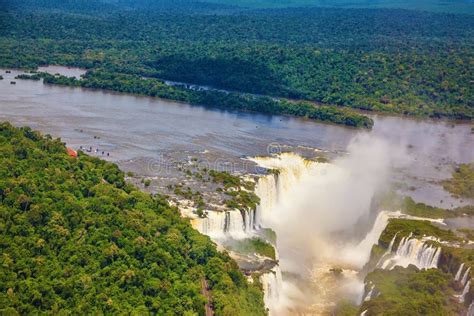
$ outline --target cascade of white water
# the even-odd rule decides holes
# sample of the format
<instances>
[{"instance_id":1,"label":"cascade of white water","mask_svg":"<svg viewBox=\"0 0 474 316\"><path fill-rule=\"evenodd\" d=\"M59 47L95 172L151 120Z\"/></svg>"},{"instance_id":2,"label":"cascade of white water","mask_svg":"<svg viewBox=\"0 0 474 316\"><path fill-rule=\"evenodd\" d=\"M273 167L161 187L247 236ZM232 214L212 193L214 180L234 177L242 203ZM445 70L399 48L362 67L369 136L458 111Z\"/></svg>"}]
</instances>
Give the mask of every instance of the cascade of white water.
<instances>
[{"instance_id":1,"label":"cascade of white water","mask_svg":"<svg viewBox=\"0 0 474 316\"><path fill-rule=\"evenodd\" d=\"M251 233L253 225L254 211L249 211L242 213L236 210L222 212L214 211L208 211L205 218L193 219L193 226L200 231L200 232L213 238L222 238L230 235L232 238L243 238L248 237L248 233Z\"/></svg>"},{"instance_id":2,"label":"cascade of white water","mask_svg":"<svg viewBox=\"0 0 474 316\"><path fill-rule=\"evenodd\" d=\"M472 302L469 306L467 314L467 316L474 316L474 302Z\"/></svg>"},{"instance_id":3,"label":"cascade of white water","mask_svg":"<svg viewBox=\"0 0 474 316\"><path fill-rule=\"evenodd\" d=\"M343 252L339 255L339 259L344 262L348 262L352 265L357 266L361 268L365 263L369 262L371 250L374 244L376 244L381 234L386 227L390 218L397 217L398 213L396 212L380 211L371 229L367 234L362 241L355 245L349 245L345 247ZM391 250L388 251L383 255L381 259L386 256L390 254ZM393 246L392 244L389 248Z\"/></svg>"},{"instance_id":4,"label":"cascade of white water","mask_svg":"<svg viewBox=\"0 0 474 316\"><path fill-rule=\"evenodd\" d=\"M242 216L241 212L237 210L233 211L230 211L226 212L226 225L224 231L224 232L229 234L234 237L245 238L246 236L245 230L244 219Z\"/></svg>"},{"instance_id":5,"label":"cascade of white water","mask_svg":"<svg viewBox=\"0 0 474 316\"><path fill-rule=\"evenodd\" d=\"M460 297L460 302L463 303L465 302L465 298L470 289L470 281L467 281L466 285L465 285L462 293Z\"/></svg>"},{"instance_id":6,"label":"cascade of white water","mask_svg":"<svg viewBox=\"0 0 474 316\"><path fill-rule=\"evenodd\" d=\"M328 244L323 240L339 229L345 229L352 226L360 216L365 216L369 212L372 195L363 190L357 195L358 205L357 209L350 212L347 204L336 197L341 196L347 196L348 192L353 193L353 186L346 183L360 184L360 180L363 175L355 177L344 166L310 161L293 154L283 154L273 157L252 159L260 166L278 172L273 172L259 178L256 187L256 193L260 199L260 204L257 209L256 226L264 226L273 228L280 238L279 246L283 249L295 249L295 245L303 249L309 246L314 247L313 243ZM318 256L321 261L346 265L352 268L361 267L369 260L371 248L377 241L380 235L385 228L391 215L387 212L380 212L368 234L358 243L345 244L340 247L327 246ZM298 255L289 257L288 253L281 259L282 267L294 271L303 271L306 267L301 262L305 262L308 251L303 251L299 249L294 252ZM345 284L348 294L362 300L363 286L359 288L360 279L355 282L349 278L336 281ZM298 230L290 234L288 227L293 227L305 232L318 227L318 237L314 237L310 240ZM317 304L323 309L327 308L334 298L331 294L326 295L320 294L324 297ZM340 292L343 286L330 292ZM314 266L312 270L317 270L318 266ZM357 286L357 296L354 290ZM333 214L326 214L330 210ZM271 309L272 305L266 304Z\"/></svg>"},{"instance_id":7,"label":"cascade of white water","mask_svg":"<svg viewBox=\"0 0 474 316\"><path fill-rule=\"evenodd\" d=\"M375 288L375 285L372 285L366 296L364 298L364 302L369 301L372 297L373 292Z\"/></svg>"},{"instance_id":8,"label":"cascade of white water","mask_svg":"<svg viewBox=\"0 0 474 316\"><path fill-rule=\"evenodd\" d=\"M461 280L461 282L463 285L463 287L466 283L468 279L470 270L471 269L469 266L468 270L467 268Z\"/></svg>"},{"instance_id":9,"label":"cascade of white water","mask_svg":"<svg viewBox=\"0 0 474 316\"><path fill-rule=\"evenodd\" d=\"M277 173L273 173L260 177L255 188L255 192L260 199L260 204L257 208L256 221L256 226L259 227L268 219L274 210L277 203L281 203L283 198L292 198L290 193L300 181L303 174L308 174L313 170L317 163L305 159L297 155L287 153L276 157L261 157L250 159L260 166L272 170L277 170Z\"/></svg>"},{"instance_id":10,"label":"cascade of white water","mask_svg":"<svg viewBox=\"0 0 474 316\"><path fill-rule=\"evenodd\" d=\"M206 218L200 218L193 221L194 226L202 233L211 237L215 238L222 237L225 231L226 221L226 212L215 212L211 211L207 213Z\"/></svg>"},{"instance_id":11,"label":"cascade of white water","mask_svg":"<svg viewBox=\"0 0 474 316\"><path fill-rule=\"evenodd\" d=\"M385 172L385 164L370 166L370 170L359 168L368 158L365 154L352 157L352 154L328 164L308 161L296 155L284 153L278 156L251 159L261 167L278 171L259 178L255 191L261 201L257 211L255 225L270 227L278 234L278 248L283 249L280 263L283 270L298 273L308 268L300 263L317 258L312 271L316 271L326 265L334 266L334 264L346 266L353 269L366 264L365 252L351 251L357 248L368 249L368 257L372 247L377 241L385 227L388 219L383 212L378 215L371 230L360 243L349 242L332 237L334 232L348 230L356 224L358 220L369 215L374 194L379 190L380 179L385 178L379 174ZM437 266L441 250L410 237L404 237L395 253L389 251L388 256L397 259L408 259L418 266L424 268ZM271 284L278 283L268 279L271 275L262 276L264 285L266 306L271 309L275 306L269 301L275 292ZM318 312L333 303L338 291L334 291L327 295L319 294L316 308ZM321 284L324 289L335 283L333 275L329 282L321 278L315 278L315 284ZM356 298L362 300L363 284ZM386 264L392 266L398 264L396 259ZM287 295L286 286L281 296ZM394 248L395 238L389 247ZM413 220L419 220L422 218L409 218ZM401 217L400 213L393 217Z\"/></svg>"},{"instance_id":12,"label":"cascade of white water","mask_svg":"<svg viewBox=\"0 0 474 316\"><path fill-rule=\"evenodd\" d=\"M386 251L380 258L376 265L376 267L381 267L384 262L385 262L386 258L392 254L393 246L395 241L398 234L398 231L393 237L389 244L389 246Z\"/></svg>"},{"instance_id":13,"label":"cascade of white water","mask_svg":"<svg viewBox=\"0 0 474 316\"><path fill-rule=\"evenodd\" d=\"M268 272L261 275L260 280L262 284L264 292L264 301L266 306L272 308L270 307L274 307L278 304L280 297L280 293L282 285L282 276L281 271L278 265ZM271 310L270 313L271 315Z\"/></svg>"},{"instance_id":14,"label":"cascade of white water","mask_svg":"<svg viewBox=\"0 0 474 316\"><path fill-rule=\"evenodd\" d=\"M260 198L260 202L256 210L254 224L254 228L269 227L274 228L274 221L275 215L282 206L292 202L296 192L297 185L301 180L303 174L309 174L311 171L311 167L317 165L297 155L291 154L283 154L277 157L256 158L251 160L256 162L259 166L272 170L276 170L276 172L271 172L266 175L259 178L256 185L255 190L256 195ZM265 304L270 310L270 314L275 313L277 308L281 303L282 280L280 268L278 265L272 272L263 274L261 278L265 295Z\"/></svg>"},{"instance_id":15,"label":"cascade of white water","mask_svg":"<svg viewBox=\"0 0 474 316\"><path fill-rule=\"evenodd\" d=\"M259 178L255 188L255 194L260 198L260 202L257 208L255 216L255 225L257 228L262 226L262 217L265 217L265 215L271 212L275 205L277 200L277 175L273 174L270 174Z\"/></svg>"},{"instance_id":16,"label":"cascade of white water","mask_svg":"<svg viewBox=\"0 0 474 316\"><path fill-rule=\"evenodd\" d=\"M385 260L382 265L382 268L389 268L391 269L395 266L399 266L406 267L411 264L414 265L420 269L437 268L439 259L441 252L441 248L431 246L420 240L409 236L410 237L405 237L401 240L395 255Z\"/></svg>"},{"instance_id":17,"label":"cascade of white water","mask_svg":"<svg viewBox=\"0 0 474 316\"><path fill-rule=\"evenodd\" d=\"M394 243L398 234L398 231L394 236L389 244L389 246L387 250L387 253L391 253L393 248Z\"/></svg>"},{"instance_id":18,"label":"cascade of white water","mask_svg":"<svg viewBox=\"0 0 474 316\"><path fill-rule=\"evenodd\" d=\"M464 263L461 263L460 267L459 267L457 272L455 276L455 281L460 281L461 275L464 265Z\"/></svg>"},{"instance_id":19,"label":"cascade of white water","mask_svg":"<svg viewBox=\"0 0 474 316\"><path fill-rule=\"evenodd\" d=\"M249 233L256 229L255 223L256 211L254 210L247 210L243 212L244 219L243 217L244 223L244 231L247 233Z\"/></svg>"},{"instance_id":20,"label":"cascade of white water","mask_svg":"<svg viewBox=\"0 0 474 316\"><path fill-rule=\"evenodd\" d=\"M393 217L394 213L386 211L381 211L378 215L375 221L371 230L367 234L361 242L354 247L349 249L345 249L344 256L349 256L352 262L356 263L354 258L357 258L357 264L361 267L367 262L369 261L371 250L373 245L376 244L380 236L386 227L388 223L389 218Z\"/></svg>"}]
</instances>

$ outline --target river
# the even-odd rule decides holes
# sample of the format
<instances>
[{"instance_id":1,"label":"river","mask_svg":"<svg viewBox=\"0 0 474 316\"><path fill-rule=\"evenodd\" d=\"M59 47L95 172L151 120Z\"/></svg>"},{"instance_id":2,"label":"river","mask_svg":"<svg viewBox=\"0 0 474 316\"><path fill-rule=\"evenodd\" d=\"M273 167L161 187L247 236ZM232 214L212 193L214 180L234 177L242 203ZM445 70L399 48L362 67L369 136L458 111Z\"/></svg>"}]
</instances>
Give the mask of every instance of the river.
<instances>
[{"instance_id":1,"label":"river","mask_svg":"<svg viewBox=\"0 0 474 316\"><path fill-rule=\"evenodd\" d=\"M402 166L395 166L395 180L405 185L399 188L419 201L449 207L464 204L459 200L454 199L436 183L440 180L449 176L454 164L474 161L474 136L468 123L411 119L381 115L373 115L374 127L370 132L283 116L223 111L154 98L75 88L45 85L38 81L14 80L19 71L13 70L10 74L1 69L4 79L0 83L0 119L18 125L25 125L63 139L72 148L91 146L110 153L109 159L118 163L138 157L159 157L162 153L172 151L206 151L214 153L221 160L260 155L267 155L269 151L289 150L306 147L327 151L328 155L344 152L351 139L357 134L366 133L386 139L393 143L406 145L411 162ZM83 70L55 66L41 69L70 76L79 76ZM12 80L16 81L15 85L9 84Z\"/></svg>"}]
</instances>

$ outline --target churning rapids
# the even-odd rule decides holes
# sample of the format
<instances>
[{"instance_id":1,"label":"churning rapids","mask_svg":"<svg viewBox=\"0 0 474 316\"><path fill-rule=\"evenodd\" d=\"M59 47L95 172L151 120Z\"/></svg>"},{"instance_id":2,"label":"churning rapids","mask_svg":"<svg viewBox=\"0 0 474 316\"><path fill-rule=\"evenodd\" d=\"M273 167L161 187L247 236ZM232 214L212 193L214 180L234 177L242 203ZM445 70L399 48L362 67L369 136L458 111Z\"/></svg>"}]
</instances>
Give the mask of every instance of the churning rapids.
<instances>
[{"instance_id":1,"label":"churning rapids","mask_svg":"<svg viewBox=\"0 0 474 316\"><path fill-rule=\"evenodd\" d=\"M402 214L379 210L374 205L374 196L395 183L400 192L411 196L417 201L449 208L467 203L451 197L437 182L449 176L453 164L474 161L474 140L470 125L438 121L418 121L397 117L373 116L375 123L373 131L362 131L286 117L220 111L157 99L73 88L44 85L40 82L18 80L16 85L8 84L19 72L13 71L0 81L0 120L7 120L16 125L26 125L61 138L74 148L84 145L103 148L112 155L106 159L141 170L147 169L133 161L144 158L161 161L163 153L180 152L191 155L204 152L210 153L216 167L227 161L234 169L258 175L255 191L261 201L256 210L209 212L207 218L193 220L193 226L215 239L227 238L240 239L255 235L263 227L273 228L277 236L278 265L273 266L262 276L266 303L273 315L284 315L298 311L308 314L318 314L331 308L340 296L360 303L364 298L363 268L369 259L372 245L377 242L390 217L398 217ZM395 266L413 264L421 268L436 267L440 249L428 246L423 239L406 238L397 245L391 245L378 266L389 269ZM54 72L78 75L81 71L54 68ZM330 159L329 163L318 162L312 158L322 153ZM238 168L237 163L250 164L251 168ZM458 278L463 279L466 272L461 267ZM276 172L264 173L261 169L270 169Z\"/></svg>"}]
</instances>

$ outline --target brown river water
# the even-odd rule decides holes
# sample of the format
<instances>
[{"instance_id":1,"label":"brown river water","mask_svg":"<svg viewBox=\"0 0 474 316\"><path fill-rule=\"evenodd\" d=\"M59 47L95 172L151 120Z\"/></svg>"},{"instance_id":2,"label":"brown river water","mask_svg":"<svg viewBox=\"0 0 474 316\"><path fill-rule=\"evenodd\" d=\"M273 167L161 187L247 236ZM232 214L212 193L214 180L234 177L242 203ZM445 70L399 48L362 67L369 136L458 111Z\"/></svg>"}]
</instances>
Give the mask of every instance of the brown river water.
<instances>
[{"instance_id":1,"label":"brown river water","mask_svg":"<svg viewBox=\"0 0 474 316\"><path fill-rule=\"evenodd\" d=\"M461 205L467 202L452 198L437 182L449 176L454 164L474 161L474 134L471 130L473 124L445 121L419 120L381 115L372 115L375 122L373 131L364 131L290 117L225 111L154 98L75 88L45 85L41 81L18 80L13 79L20 71L13 70L9 73L1 72L4 79L0 81L0 121L8 121L18 126L28 126L62 139L70 146L77 149L81 146L99 149L98 156L103 151L111 156L103 158L122 164L141 157L158 158L165 153L176 152L212 152L214 159L236 161L243 157L266 155L270 152L303 148L318 149L330 155L343 154L350 141L359 133L369 133L395 144L403 144L409 152L409 163L402 166L394 166L394 178L415 200L445 207ZM84 71L79 69L51 66L39 70L79 77ZM16 81L15 86L9 81Z\"/></svg>"}]
</instances>

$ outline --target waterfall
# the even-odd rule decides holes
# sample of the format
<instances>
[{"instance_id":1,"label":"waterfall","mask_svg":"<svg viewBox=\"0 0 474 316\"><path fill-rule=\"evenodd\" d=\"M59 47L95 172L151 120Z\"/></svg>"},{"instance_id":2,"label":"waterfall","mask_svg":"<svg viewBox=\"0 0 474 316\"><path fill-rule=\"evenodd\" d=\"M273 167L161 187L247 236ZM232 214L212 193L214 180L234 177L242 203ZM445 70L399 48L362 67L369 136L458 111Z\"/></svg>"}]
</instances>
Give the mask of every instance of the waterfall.
<instances>
[{"instance_id":1,"label":"waterfall","mask_svg":"<svg viewBox=\"0 0 474 316\"><path fill-rule=\"evenodd\" d=\"M264 298L265 306L271 309L277 306L279 302L280 298L280 294L282 286L282 276L280 268L277 264L273 269L261 275L260 278L264 292Z\"/></svg>"},{"instance_id":2,"label":"waterfall","mask_svg":"<svg viewBox=\"0 0 474 316\"><path fill-rule=\"evenodd\" d=\"M371 250L373 245L376 244L380 236L386 227L388 223L389 218L393 217L393 214L398 214L386 211L380 211L371 229L364 238L363 240L356 245L347 249L344 249L342 256L345 261L352 262L352 264L356 264L361 267L370 260L370 256Z\"/></svg>"},{"instance_id":3,"label":"waterfall","mask_svg":"<svg viewBox=\"0 0 474 316\"><path fill-rule=\"evenodd\" d=\"M225 224L224 232L229 234L233 236L237 236L246 237L245 233L245 229L244 220L240 211L228 211L230 212L226 212L226 226Z\"/></svg>"},{"instance_id":4,"label":"waterfall","mask_svg":"<svg viewBox=\"0 0 474 316\"><path fill-rule=\"evenodd\" d=\"M288 193L300 182L302 175L310 173L318 163L307 160L295 154L286 153L276 157L260 157L249 159L255 162L260 166L272 170L277 170L277 173L270 173L264 176L260 177L256 185L255 192L260 199L260 204L257 208L256 221L256 226L259 227L263 224L268 224L264 221L274 212L276 204L282 202L282 199L291 198Z\"/></svg>"},{"instance_id":5,"label":"waterfall","mask_svg":"<svg viewBox=\"0 0 474 316\"><path fill-rule=\"evenodd\" d=\"M254 210L245 210L243 213L244 226L244 230L246 233L250 233L251 232L257 228L255 225L256 219L256 213L258 213Z\"/></svg>"},{"instance_id":6,"label":"waterfall","mask_svg":"<svg viewBox=\"0 0 474 316\"><path fill-rule=\"evenodd\" d=\"M392 253L394 243L398 234L398 231L393 237L389 244L389 246L385 253L381 256L376 265L376 267L381 267L385 261L387 257L391 255Z\"/></svg>"},{"instance_id":7,"label":"waterfall","mask_svg":"<svg viewBox=\"0 0 474 316\"><path fill-rule=\"evenodd\" d=\"M361 268L369 261L372 247L376 244L380 236L386 227L390 218L397 217L398 213L397 212L381 211L377 216L373 225L371 229L363 239L357 244L350 244L344 247L344 249L338 255L338 259L342 262L346 262L357 267ZM387 251L380 260L391 253Z\"/></svg>"},{"instance_id":8,"label":"waterfall","mask_svg":"<svg viewBox=\"0 0 474 316\"><path fill-rule=\"evenodd\" d=\"M395 241L398 234L398 231L394 236L389 244L389 246L387 250L387 252L388 254L392 252L393 246Z\"/></svg>"},{"instance_id":9,"label":"waterfall","mask_svg":"<svg viewBox=\"0 0 474 316\"><path fill-rule=\"evenodd\" d=\"M373 292L375 288L375 285L372 285L370 289L364 299L364 302L369 301L372 297Z\"/></svg>"},{"instance_id":10,"label":"waterfall","mask_svg":"<svg viewBox=\"0 0 474 316\"><path fill-rule=\"evenodd\" d=\"M255 216L255 227L257 228L262 226L262 217L267 217L264 215L268 215L274 207L276 203L277 199L277 181L278 183L277 175L273 174L268 174L268 175L261 177L258 181L255 188L255 194L260 198L260 202L257 208Z\"/></svg>"},{"instance_id":11,"label":"waterfall","mask_svg":"<svg viewBox=\"0 0 474 316\"><path fill-rule=\"evenodd\" d=\"M472 302L469 306L467 314L467 316L474 316L474 302Z\"/></svg>"},{"instance_id":12,"label":"waterfall","mask_svg":"<svg viewBox=\"0 0 474 316\"><path fill-rule=\"evenodd\" d=\"M468 270L467 268L461 280L461 282L463 285L464 286L466 284L469 274L471 268L469 266Z\"/></svg>"},{"instance_id":13,"label":"waterfall","mask_svg":"<svg viewBox=\"0 0 474 316\"><path fill-rule=\"evenodd\" d=\"M374 155L366 155L366 150L351 154L337 159L332 163L321 163L307 160L295 154L285 153L275 156L250 159L260 166L272 171L258 179L255 192L260 197L260 204L257 209L255 227L271 227L278 236L277 248L281 250L280 266L285 271L304 275L308 269L312 273L327 265L331 267L342 266L351 270L362 268L369 259L372 246L376 243L391 217L399 217L387 212L380 212L365 237L357 240L337 237L337 231L348 235L354 233L353 229L361 220L368 217L375 192L380 189L385 170L385 163L388 159L376 164L369 164L366 169L360 167ZM324 310L334 302L334 296L324 294L324 289L337 285L337 293L344 287L344 295L362 300L363 286L361 281L354 282L351 278L338 279L336 284L333 273L327 278L323 280L315 278L314 282L323 288L321 298L313 296L309 300L314 302L317 309ZM272 308L272 304L266 298L266 306ZM286 290L281 296L285 298ZM302 281L294 281L299 285Z\"/></svg>"},{"instance_id":14,"label":"waterfall","mask_svg":"<svg viewBox=\"0 0 474 316\"><path fill-rule=\"evenodd\" d=\"M465 302L465 298L470 289L470 281L467 281L466 285L465 285L462 293L460 297L460 303L464 303Z\"/></svg>"},{"instance_id":15,"label":"waterfall","mask_svg":"<svg viewBox=\"0 0 474 316\"><path fill-rule=\"evenodd\" d=\"M464 263L461 263L460 267L459 267L455 276L455 281L460 281L463 286L463 290L461 294L456 296L459 298L460 303L464 303L465 301L466 296L470 289L470 285L471 283L469 278L470 268L470 267L467 268L463 274L462 271L464 267ZM468 315L474 314L474 308L472 304L469 307Z\"/></svg>"},{"instance_id":16,"label":"waterfall","mask_svg":"<svg viewBox=\"0 0 474 316\"><path fill-rule=\"evenodd\" d=\"M216 211L208 211L206 217L193 220L193 226L200 231L200 232L213 238L223 238L229 235L234 238L247 238L253 229L255 212L253 211L249 211L241 212L236 210L222 212Z\"/></svg>"},{"instance_id":17,"label":"waterfall","mask_svg":"<svg viewBox=\"0 0 474 316\"><path fill-rule=\"evenodd\" d=\"M290 154L283 154L277 157L257 158L251 159L260 166L270 170L277 170L277 172L271 172L259 178L255 187L255 193L260 198L260 202L255 212L253 226L257 229L263 227L267 227L274 228L273 221L280 207L292 202L295 196L295 192L303 174L310 174L310 166L316 166L316 163L308 161L298 155ZM271 316L282 303L283 299L283 294L281 294L283 284L280 267L277 266L269 272L262 274L261 279L264 291L264 298L266 306L270 311Z\"/></svg>"},{"instance_id":18,"label":"waterfall","mask_svg":"<svg viewBox=\"0 0 474 316\"><path fill-rule=\"evenodd\" d=\"M193 220L193 226L200 231L200 232L213 238L217 238L222 237L225 231L226 221L226 216L225 212L215 212L211 211L207 213L206 218L201 218Z\"/></svg>"},{"instance_id":19,"label":"waterfall","mask_svg":"<svg viewBox=\"0 0 474 316\"><path fill-rule=\"evenodd\" d=\"M437 268L439 259L441 252L441 248L432 246L418 239L414 238L410 236L402 238L395 255L387 259L383 262L382 267L384 269L388 268L393 269L394 266L399 266L406 267L411 264L421 269Z\"/></svg>"},{"instance_id":20,"label":"waterfall","mask_svg":"<svg viewBox=\"0 0 474 316\"><path fill-rule=\"evenodd\" d=\"M361 216L367 216L369 212L374 190L372 181L366 172L354 174L345 160L336 164L321 163L308 160L294 154L285 153L277 156L250 159L260 166L270 170L277 170L260 177L257 182L255 192L260 197L260 204L257 208L255 227L271 227L278 235L277 249L292 249L283 253L280 262L282 270L298 273L308 268L305 264L313 255L321 260L318 266L310 267L313 271L326 262L332 266L341 264L352 268L362 268L369 259L372 246L376 244L388 221L393 215L389 212L380 212L365 237L360 241L343 241L338 244L329 242L336 231L351 230L357 223ZM362 300L363 286L357 288L356 294L353 284L361 281L354 282L350 277L336 282L343 284L348 294ZM322 301L318 299L318 306L325 308L331 304L334 298L324 294ZM333 286L318 280L322 287ZM332 273L327 282L334 283ZM266 299L266 307L273 307ZM366 181L368 186L360 185ZM320 248L313 245L319 244Z\"/></svg>"},{"instance_id":21,"label":"waterfall","mask_svg":"<svg viewBox=\"0 0 474 316\"><path fill-rule=\"evenodd\" d=\"M464 266L464 263L461 263L460 267L459 267L457 272L455 276L455 281L460 281L462 270Z\"/></svg>"}]
</instances>

